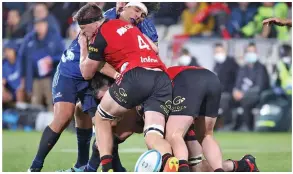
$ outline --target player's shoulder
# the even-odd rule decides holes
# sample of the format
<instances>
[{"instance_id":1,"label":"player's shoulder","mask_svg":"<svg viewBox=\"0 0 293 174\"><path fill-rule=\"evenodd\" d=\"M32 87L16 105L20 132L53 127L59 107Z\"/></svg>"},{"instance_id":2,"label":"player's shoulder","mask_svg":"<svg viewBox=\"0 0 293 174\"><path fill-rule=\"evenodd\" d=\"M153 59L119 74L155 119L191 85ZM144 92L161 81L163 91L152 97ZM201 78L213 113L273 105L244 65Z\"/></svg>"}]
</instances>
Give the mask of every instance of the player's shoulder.
<instances>
[{"instance_id":1,"label":"player's shoulder","mask_svg":"<svg viewBox=\"0 0 293 174\"><path fill-rule=\"evenodd\" d=\"M117 15L116 11L116 7L112 7L114 8L109 9L104 13L104 17L108 19L116 19Z\"/></svg>"}]
</instances>

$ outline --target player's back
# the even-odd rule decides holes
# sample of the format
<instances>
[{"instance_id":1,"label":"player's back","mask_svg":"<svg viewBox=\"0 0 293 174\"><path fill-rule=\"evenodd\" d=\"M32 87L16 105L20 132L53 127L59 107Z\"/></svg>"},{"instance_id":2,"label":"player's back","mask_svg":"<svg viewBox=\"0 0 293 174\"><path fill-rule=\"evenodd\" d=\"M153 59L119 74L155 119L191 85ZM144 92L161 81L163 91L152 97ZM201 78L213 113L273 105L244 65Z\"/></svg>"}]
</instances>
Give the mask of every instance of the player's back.
<instances>
[{"instance_id":1,"label":"player's back","mask_svg":"<svg viewBox=\"0 0 293 174\"><path fill-rule=\"evenodd\" d=\"M104 38L107 44L107 46L104 51L105 59L108 63L112 65L116 70L122 72L122 71L131 69L135 67L159 68L165 71L165 66L155 52L151 47L149 43L138 28L124 21L120 20L112 20L110 21L106 21L101 27L100 31Z\"/></svg>"}]
</instances>

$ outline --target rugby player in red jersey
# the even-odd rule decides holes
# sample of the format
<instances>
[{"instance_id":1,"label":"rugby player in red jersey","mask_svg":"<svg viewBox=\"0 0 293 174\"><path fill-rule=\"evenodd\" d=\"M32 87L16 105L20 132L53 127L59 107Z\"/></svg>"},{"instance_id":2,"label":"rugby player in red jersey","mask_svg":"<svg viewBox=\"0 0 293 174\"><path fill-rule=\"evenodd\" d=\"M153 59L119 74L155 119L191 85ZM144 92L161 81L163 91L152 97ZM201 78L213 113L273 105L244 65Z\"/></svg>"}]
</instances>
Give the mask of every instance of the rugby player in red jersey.
<instances>
[{"instance_id":1,"label":"rugby player in red jersey","mask_svg":"<svg viewBox=\"0 0 293 174\"><path fill-rule=\"evenodd\" d=\"M97 144L100 152L102 167L102 171L107 172L112 170L112 148L113 144L112 137L112 124L130 109L141 104L144 106L145 122L144 132L146 145L150 149L157 149L163 156L163 165L164 171L176 171L178 168L178 160L171 155L172 151L169 143L164 138L165 117L169 114L170 105L166 105L172 100L172 87L171 82L166 72L166 68L156 53L151 47L148 41L136 27L124 21L118 20L114 20L108 21L103 18L101 10L96 6L91 4L87 4L78 11L74 18L78 23L81 29L79 41L81 48L80 68L84 79L91 79L99 68L102 62L106 62L113 66L117 72L121 73L121 75L105 94L98 108L95 120ZM147 10L142 2L137 10L147 14Z\"/></svg>"},{"instance_id":2,"label":"rugby player in red jersey","mask_svg":"<svg viewBox=\"0 0 293 174\"><path fill-rule=\"evenodd\" d=\"M210 172L214 171L206 160L203 159L202 150L202 146L198 143L196 135L194 123L189 129L184 138L186 144L188 148L188 159L190 171L195 172ZM134 133L142 133L144 125L144 121L143 108L144 107L138 106L134 109L133 109L126 113L124 119L121 120L114 129L113 133L123 142L130 136ZM225 172L254 172L259 171L255 162L255 158L251 155L245 155L242 159L238 160L234 160L228 159L230 160L223 161L223 168ZM103 75L98 73L92 81L92 87L95 91L95 95L97 98L101 98L109 87L111 83L111 79ZM201 88L207 88L208 86L203 85ZM200 71L203 69L193 69L196 71Z\"/></svg>"},{"instance_id":3,"label":"rugby player in red jersey","mask_svg":"<svg viewBox=\"0 0 293 174\"><path fill-rule=\"evenodd\" d=\"M170 143L172 147L174 155L179 159L179 171L186 172L190 171L188 163L188 150L184 141L184 137L190 127L194 122L198 140L202 147L204 155L210 165L215 172L224 172L222 162L222 154L219 146L213 136L213 131L217 118L217 116L221 94L221 86L218 77L213 73L206 69L192 66L176 66L168 68L168 76L172 79L173 91L173 99L172 103L173 105L166 126L166 138ZM193 121L197 118L196 122Z\"/></svg>"}]
</instances>

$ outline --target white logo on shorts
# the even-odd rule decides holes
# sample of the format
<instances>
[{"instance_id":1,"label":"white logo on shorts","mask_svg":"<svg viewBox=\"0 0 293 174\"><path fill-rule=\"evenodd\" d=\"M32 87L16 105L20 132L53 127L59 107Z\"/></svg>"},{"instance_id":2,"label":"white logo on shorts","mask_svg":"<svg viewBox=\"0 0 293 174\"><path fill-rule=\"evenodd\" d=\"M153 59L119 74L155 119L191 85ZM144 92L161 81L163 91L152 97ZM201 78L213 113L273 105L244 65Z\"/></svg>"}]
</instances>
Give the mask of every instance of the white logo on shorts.
<instances>
[{"instance_id":1,"label":"white logo on shorts","mask_svg":"<svg viewBox=\"0 0 293 174\"><path fill-rule=\"evenodd\" d=\"M62 96L61 92L58 92L55 96L54 94L54 99L57 98L62 97Z\"/></svg>"}]
</instances>

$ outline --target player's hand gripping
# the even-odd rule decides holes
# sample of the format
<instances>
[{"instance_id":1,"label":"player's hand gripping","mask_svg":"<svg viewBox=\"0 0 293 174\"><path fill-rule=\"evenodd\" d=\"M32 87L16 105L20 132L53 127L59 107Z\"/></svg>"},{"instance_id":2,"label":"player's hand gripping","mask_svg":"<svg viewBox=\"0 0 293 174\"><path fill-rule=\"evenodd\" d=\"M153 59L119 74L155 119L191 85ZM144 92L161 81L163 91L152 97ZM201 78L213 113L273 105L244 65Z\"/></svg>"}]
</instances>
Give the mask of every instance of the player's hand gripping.
<instances>
[{"instance_id":1,"label":"player's hand gripping","mask_svg":"<svg viewBox=\"0 0 293 174\"><path fill-rule=\"evenodd\" d=\"M82 33L79 35L78 42L81 48L87 48L88 42L88 41L87 37L83 34Z\"/></svg>"}]
</instances>

